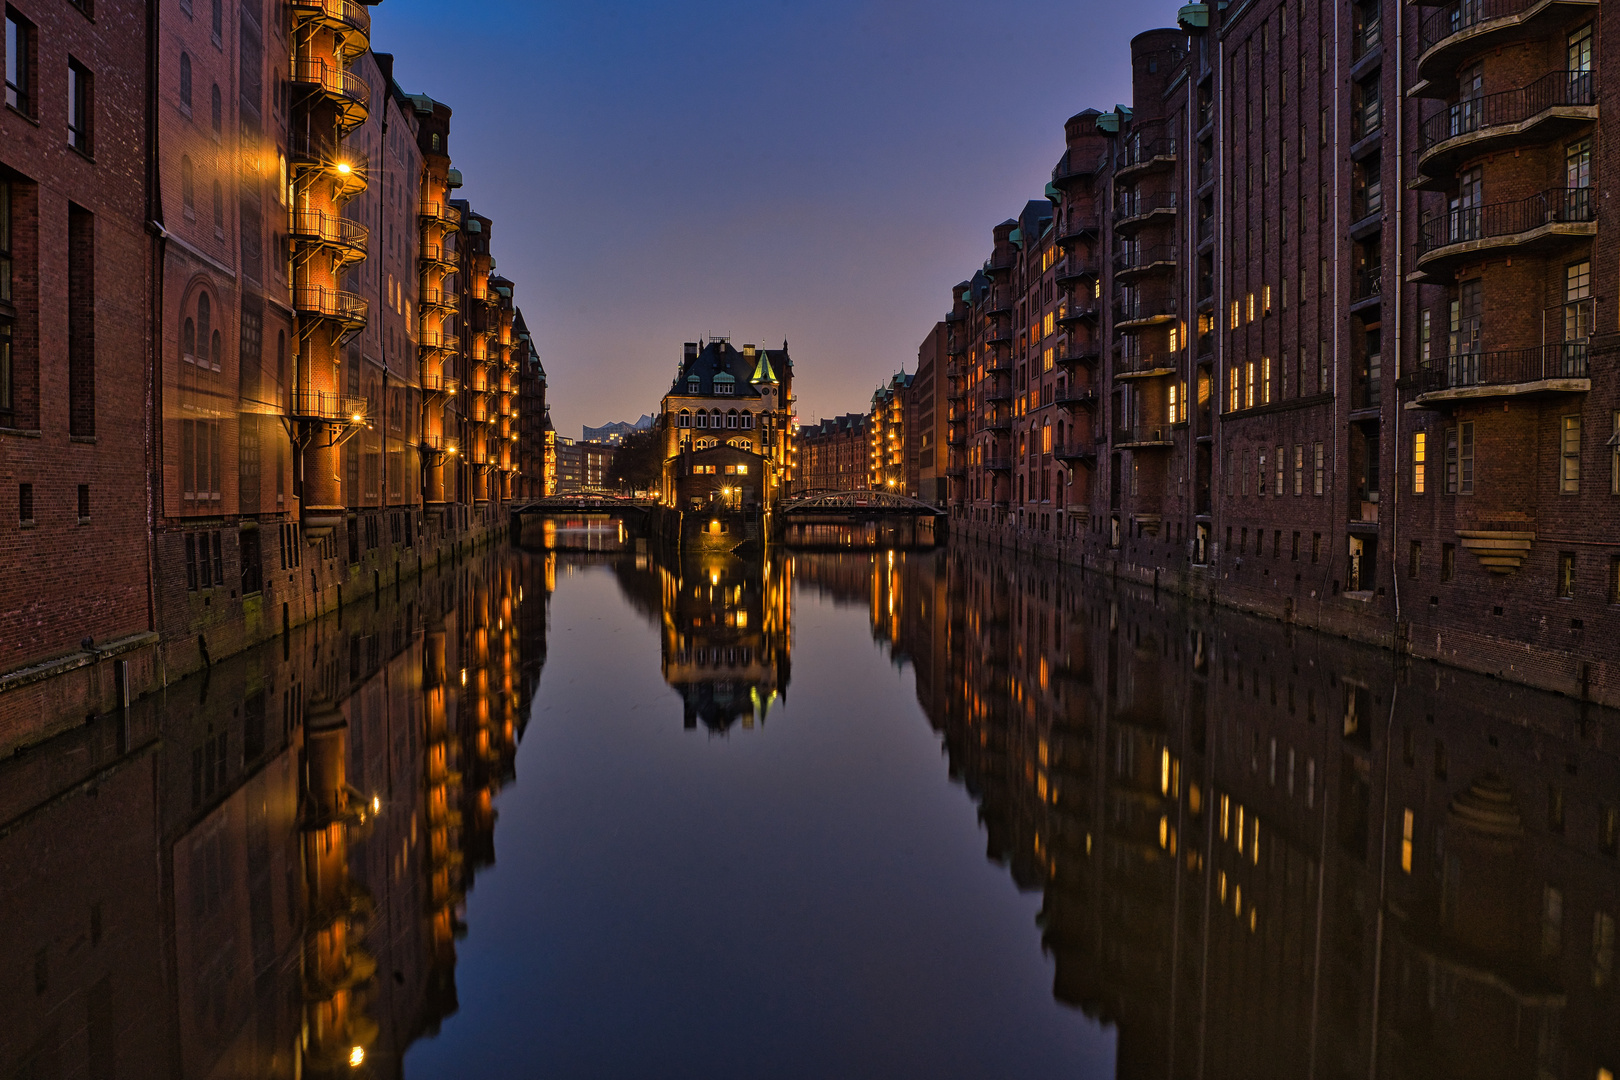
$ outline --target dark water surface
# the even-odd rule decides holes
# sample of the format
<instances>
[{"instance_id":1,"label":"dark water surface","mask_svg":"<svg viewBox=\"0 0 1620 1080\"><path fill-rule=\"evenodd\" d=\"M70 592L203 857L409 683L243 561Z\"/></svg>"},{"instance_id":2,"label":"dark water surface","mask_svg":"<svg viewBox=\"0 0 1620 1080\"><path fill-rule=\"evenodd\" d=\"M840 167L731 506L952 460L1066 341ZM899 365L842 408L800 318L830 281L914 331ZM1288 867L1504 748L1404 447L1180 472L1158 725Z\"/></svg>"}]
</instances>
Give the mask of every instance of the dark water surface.
<instances>
[{"instance_id":1,"label":"dark water surface","mask_svg":"<svg viewBox=\"0 0 1620 1080\"><path fill-rule=\"evenodd\" d=\"M0 1077L461 1077L1468 1077L1601 1080L1620 1065L1620 1000L1612 984L1620 882L1620 780L1613 713L1337 641L963 546L947 552L697 558L665 565L644 555L491 552L399 588L0 766Z\"/></svg>"}]
</instances>

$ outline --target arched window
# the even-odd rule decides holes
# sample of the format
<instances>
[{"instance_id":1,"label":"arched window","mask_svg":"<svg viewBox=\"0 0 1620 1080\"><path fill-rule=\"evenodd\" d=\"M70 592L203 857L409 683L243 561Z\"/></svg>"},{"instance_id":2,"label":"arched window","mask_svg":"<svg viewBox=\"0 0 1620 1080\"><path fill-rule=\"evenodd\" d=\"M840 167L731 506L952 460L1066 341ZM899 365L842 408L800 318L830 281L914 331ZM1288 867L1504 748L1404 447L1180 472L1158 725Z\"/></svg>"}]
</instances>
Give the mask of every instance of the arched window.
<instances>
[{"instance_id":1,"label":"arched window","mask_svg":"<svg viewBox=\"0 0 1620 1080\"><path fill-rule=\"evenodd\" d=\"M212 127L215 137L218 138L222 136L223 119L222 98L220 87L216 83L211 90L211 117Z\"/></svg>"},{"instance_id":2,"label":"arched window","mask_svg":"<svg viewBox=\"0 0 1620 1080\"><path fill-rule=\"evenodd\" d=\"M753 425L753 414L744 412L740 415L739 422L739 426L744 429L751 429Z\"/></svg>"},{"instance_id":3,"label":"arched window","mask_svg":"<svg viewBox=\"0 0 1620 1080\"><path fill-rule=\"evenodd\" d=\"M195 214L194 195L194 176L192 162L188 155L183 155L181 161L181 196L183 208L189 216L194 218Z\"/></svg>"},{"instance_id":4,"label":"arched window","mask_svg":"<svg viewBox=\"0 0 1620 1080\"><path fill-rule=\"evenodd\" d=\"M734 409L726 414L726 424L727 428L734 429L738 427L738 415Z\"/></svg>"},{"instance_id":5,"label":"arched window","mask_svg":"<svg viewBox=\"0 0 1620 1080\"><path fill-rule=\"evenodd\" d=\"M182 107L189 113L192 107L192 63L189 54L182 52L180 60L180 98Z\"/></svg>"},{"instance_id":6,"label":"arched window","mask_svg":"<svg viewBox=\"0 0 1620 1080\"><path fill-rule=\"evenodd\" d=\"M224 202L221 181L215 180L213 184L213 201L214 227L217 235L221 240L224 236Z\"/></svg>"},{"instance_id":7,"label":"arched window","mask_svg":"<svg viewBox=\"0 0 1620 1080\"><path fill-rule=\"evenodd\" d=\"M689 428L691 425L691 416L688 411L684 410L678 415L678 422L677 426L681 428Z\"/></svg>"},{"instance_id":8,"label":"arched window","mask_svg":"<svg viewBox=\"0 0 1620 1080\"><path fill-rule=\"evenodd\" d=\"M195 363L196 334L194 321L189 317L184 320L181 336L181 346L183 359Z\"/></svg>"},{"instance_id":9,"label":"arched window","mask_svg":"<svg viewBox=\"0 0 1620 1080\"><path fill-rule=\"evenodd\" d=\"M441 142L441 136L437 133L431 134L431 148L433 152L437 152L440 150Z\"/></svg>"},{"instance_id":10,"label":"arched window","mask_svg":"<svg viewBox=\"0 0 1620 1080\"><path fill-rule=\"evenodd\" d=\"M210 341L212 334L211 303L207 294L203 293L198 297L197 308L197 323L198 327L197 342L205 347Z\"/></svg>"}]
</instances>

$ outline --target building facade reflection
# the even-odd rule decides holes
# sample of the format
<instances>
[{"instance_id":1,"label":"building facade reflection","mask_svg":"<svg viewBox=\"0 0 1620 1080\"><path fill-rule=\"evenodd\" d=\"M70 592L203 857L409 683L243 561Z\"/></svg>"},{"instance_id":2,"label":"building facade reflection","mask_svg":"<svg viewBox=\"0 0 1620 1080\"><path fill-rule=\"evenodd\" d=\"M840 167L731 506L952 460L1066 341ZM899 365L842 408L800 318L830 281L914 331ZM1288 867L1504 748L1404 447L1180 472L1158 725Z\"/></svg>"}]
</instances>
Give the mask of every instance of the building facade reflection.
<instances>
[{"instance_id":1,"label":"building facade reflection","mask_svg":"<svg viewBox=\"0 0 1620 1080\"><path fill-rule=\"evenodd\" d=\"M405 1049L456 1010L455 953L466 893L479 869L493 862L494 796L515 777L515 753L545 658L546 614L554 572L549 558L502 552L472 558L227 661L0 767L0 901L8 922L0 935L1 1076L246 1077L401 1076Z\"/></svg>"},{"instance_id":2,"label":"building facade reflection","mask_svg":"<svg viewBox=\"0 0 1620 1080\"><path fill-rule=\"evenodd\" d=\"M1023 888L1042 892L1041 941L1055 962L1054 996L1118 1027L1118 1077L1604 1078L1620 1063L1620 1007L1614 993L1614 921L1620 913L1620 785L1614 713L1422 662L1393 666L1388 654L1225 611L1212 612L1045 564L1013 563L976 548L943 554L798 556L794 575L838 598L869 604L874 638L916 671L917 698L947 747L950 772L979 804L989 852Z\"/></svg>"},{"instance_id":3,"label":"building facade reflection","mask_svg":"<svg viewBox=\"0 0 1620 1080\"><path fill-rule=\"evenodd\" d=\"M641 555L615 563L615 571L627 599L660 628L662 677L682 698L684 727L695 730L699 725L716 734L763 725L773 704L786 697L791 675L793 563L774 551L760 552L745 555L721 551L690 552L666 558Z\"/></svg>"}]
</instances>

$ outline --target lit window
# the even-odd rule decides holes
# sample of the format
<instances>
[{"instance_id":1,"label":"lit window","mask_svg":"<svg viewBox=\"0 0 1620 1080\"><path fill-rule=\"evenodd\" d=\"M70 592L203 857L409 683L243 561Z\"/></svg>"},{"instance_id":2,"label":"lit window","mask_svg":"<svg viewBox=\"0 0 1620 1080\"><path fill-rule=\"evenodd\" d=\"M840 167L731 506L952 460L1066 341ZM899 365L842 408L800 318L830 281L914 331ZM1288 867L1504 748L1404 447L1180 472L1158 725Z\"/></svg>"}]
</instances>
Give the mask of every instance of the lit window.
<instances>
[{"instance_id":1,"label":"lit window","mask_svg":"<svg viewBox=\"0 0 1620 1080\"><path fill-rule=\"evenodd\" d=\"M1413 435L1413 493L1420 495L1426 492L1426 433L1418 432Z\"/></svg>"},{"instance_id":2,"label":"lit window","mask_svg":"<svg viewBox=\"0 0 1620 1080\"><path fill-rule=\"evenodd\" d=\"M1579 415L1561 417L1561 465L1560 476L1561 492L1566 495L1579 494L1580 466L1581 422Z\"/></svg>"},{"instance_id":3,"label":"lit window","mask_svg":"<svg viewBox=\"0 0 1620 1080\"><path fill-rule=\"evenodd\" d=\"M1415 815L1413 810L1407 808L1404 812L1402 832L1401 862L1402 870L1407 874L1411 874L1413 866L1414 834Z\"/></svg>"}]
</instances>

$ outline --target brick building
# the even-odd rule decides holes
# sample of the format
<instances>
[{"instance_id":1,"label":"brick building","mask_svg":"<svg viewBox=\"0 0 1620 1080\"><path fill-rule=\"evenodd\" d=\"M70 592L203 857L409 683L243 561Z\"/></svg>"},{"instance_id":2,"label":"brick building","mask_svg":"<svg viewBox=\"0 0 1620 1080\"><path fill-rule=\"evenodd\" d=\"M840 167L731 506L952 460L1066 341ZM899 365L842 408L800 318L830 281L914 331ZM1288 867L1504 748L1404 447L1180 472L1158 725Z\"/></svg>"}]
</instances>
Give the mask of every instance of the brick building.
<instances>
[{"instance_id":1,"label":"brick building","mask_svg":"<svg viewBox=\"0 0 1620 1080\"><path fill-rule=\"evenodd\" d=\"M904 495L915 495L917 484L916 470L917 458L908 437L914 424L914 410L911 395L912 376L902 372L892 376L889 382L878 387L873 393L867 426L868 449L867 486L873 490L889 490Z\"/></svg>"},{"instance_id":2,"label":"brick building","mask_svg":"<svg viewBox=\"0 0 1620 1080\"><path fill-rule=\"evenodd\" d=\"M585 489L602 489L608 486L607 475L613 463L615 448L604 443L558 437L555 444L557 493Z\"/></svg>"},{"instance_id":3,"label":"brick building","mask_svg":"<svg viewBox=\"0 0 1620 1080\"><path fill-rule=\"evenodd\" d=\"M870 450L868 433L869 417L865 414L846 414L798 427L797 450L798 466L793 490L797 493L816 491L867 490L871 487L868 468Z\"/></svg>"},{"instance_id":4,"label":"brick building","mask_svg":"<svg viewBox=\"0 0 1620 1080\"><path fill-rule=\"evenodd\" d=\"M1620 601L1620 562L1605 546L1620 486L1615 390L1603 382L1616 317L1604 307L1614 263L1595 256L1601 26L1589 2L1430 6L1375 0L1337 5L1265 2L1185 6L1180 28L1149 31L1132 40L1133 106L1074 115L1044 198L995 228L986 264L954 289L945 327L949 412L933 429L949 442L950 505L960 531L1213 594L1232 602L1569 692L1620 701L1620 654L1584 629Z\"/></svg>"},{"instance_id":5,"label":"brick building","mask_svg":"<svg viewBox=\"0 0 1620 1080\"><path fill-rule=\"evenodd\" d=\"M0 745L44 736L55 718L76 719L259 641L430 564L454 548L498 534L521 458L512 282L493 277L488 221L449 199L462 177L449 163L450 109L398 86L391 56L370 49L371 7L360 3L196 0L152 6L106 1L41 10L31 3L7 7L7 108L0 116L0 461L15 485L17 514L4 542L17 567L0 626Z\"/></svg>"},{"instance_id":6,"label":"brick building","mask_svg":"<svg viewBox=\"0 0 1620 1080\"><path fill-rule=\"evenodd\" d=\"M518 369L517 428L519 434L517 464L512 497L516 499L531 499L546 496L546 459L547 375L522 313L519 309L514 317L515 355Z\"/></svg>"},{"instance_id":7,"label":"brick building","mask_svg":"<svg viewBox=\"0 0 1620 1080\"><path fill-rule=\"evenodd\" d=\"M667 505L677 504L677 483L689 473L680 463L682 455L726 445L758 455L765 473L760 499L767 507L792 488L793 441L791 437L793 365L785 341L782 350L761 349L746 343L740 351L722 337L703 344L685 343L678 373L662 403L662 409L654 428L665 461L662 496Z\"/></svg>"},{"instance_id":8,"label":"brick building","mask_svg":"<svg viewBox=\"0 0 1620 1080\"><path fill-rule=\"evenodd\" d=\"M146 389L150 383L152 244L146 229L154 195L148 170L149 135L142 110L121 105L145 100L150 77L145 3L102 0L91 17L88 5L24 0L5 7L5 102L0 111L0 478L4 481L0 530L0 700L0 745L53 709L74 721L116 702L115 679L129 664L131 684L142 684L154 666L148 513Z\"/></svg>"},{"instance_id":9,"label":"brick building","mask_svg":"<svg viewBox=\"0 0 1620 1080\"><path fill-rule=\"evenodd\" d=\"M948 447L945 436L949 414L948 381L946 374L948 331L946 325L942 322L937 324L919 347L917 370L909 389L914 419L906 449L916 476L915 497L934 506L943 507L948 503Z\"/></svg>"}]
</instances>

